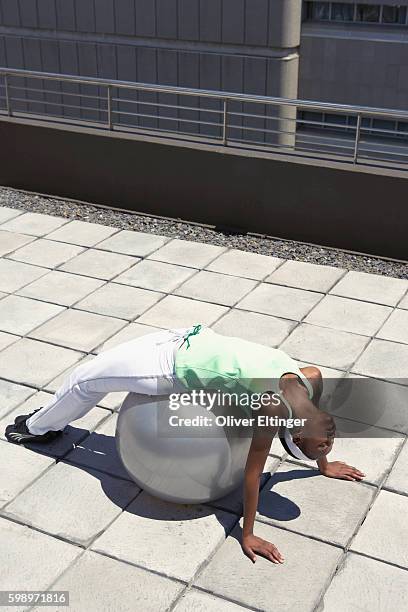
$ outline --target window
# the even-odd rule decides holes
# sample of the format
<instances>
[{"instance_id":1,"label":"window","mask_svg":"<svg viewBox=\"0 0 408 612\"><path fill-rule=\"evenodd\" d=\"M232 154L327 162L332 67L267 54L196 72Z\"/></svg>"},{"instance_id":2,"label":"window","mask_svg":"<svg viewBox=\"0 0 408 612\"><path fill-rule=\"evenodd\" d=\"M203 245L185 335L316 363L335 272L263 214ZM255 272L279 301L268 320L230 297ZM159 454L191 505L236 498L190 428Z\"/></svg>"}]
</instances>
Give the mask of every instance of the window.
<instances>
[{"instance_id":1,"label":"window","mask_svg":"<svg viewBox=\"0 0 408 612\"><path fill-rule=\"evenodd\" d=\"M304 4L305 11L304 13L306 20L321 22L337 22L371 24L382 24L394 26L408 25L408 9L406 6L398 5L391 6L387 5L337 2L313 2L309 1Z\"/></svg>"},{"instance_id":2,"label":"window","mask_svg":"<svg viewBox=\"0 0 408 612\"><path fill-rule=\"evenodd\" d=\"M331 8L331 20L336 21L353 21L354 11L354 4L338 3L332 3Z\"/></svg>"},{"instance_id":3,"label":"window","mask_svg":"<svg viewBox=\"0 0 408 612\"><path fill-rule=\"evenodd\" d=\"M301 131L317 131L323 134L345 134L350 133L353 138L355 134L357 119L355 115L347 115L343 113L323 113L316 111L298 111L298 129ZM408 136L408 121L394 121L385 119L369 117L363 117L361 122L362 136L371 136L377 139L392 138L407 140Z\"/></svg>"},{"instance_id":4,"label":"window","mask_svg":"<svg viewBox=\"0 0 408 612\"><path fill-rule=\"evenodd\" d=\"M357 9L356 20L360 22L377 23L380 21L380 5L372 5L358 4Z\"/></svg>"},{"instance_id":5,"label":"window","mask_svg":"<svg viewBox=\"0 0 408 612\"><path fill-rule=\"evenodd\" d=\"M407 16L407 8L402 6L383 6L382 22L390 24L405 24Z\"/></svg>"}]
</instances>

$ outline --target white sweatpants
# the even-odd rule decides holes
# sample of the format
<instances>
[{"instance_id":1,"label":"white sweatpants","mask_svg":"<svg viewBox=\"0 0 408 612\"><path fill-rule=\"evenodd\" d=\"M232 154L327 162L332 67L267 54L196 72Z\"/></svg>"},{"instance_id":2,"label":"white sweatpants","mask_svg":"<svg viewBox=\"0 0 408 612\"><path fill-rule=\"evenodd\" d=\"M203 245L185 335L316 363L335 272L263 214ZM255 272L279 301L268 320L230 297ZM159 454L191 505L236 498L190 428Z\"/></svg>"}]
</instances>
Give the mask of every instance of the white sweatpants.
<instances>
[{"instance_id":1,"label":"white sweatpants","mask_svg":"<svg viewBox=\"0 0 408 612\"><path fill-rule=\"evenodd\" d=\"M61 430L71 422L82 417L92 408L99 403L108 392L132 392L150 395L162 395L174 392L182 392L183 388L175 375L175 351L183 341L183 337L193 328L184 328L152 333L119 345L98 355L89 361L79 366L69 375L48 404L42 408L27 420L26 424L31 433L40 435L52 430Z\"/></svg>"}]
</instances>

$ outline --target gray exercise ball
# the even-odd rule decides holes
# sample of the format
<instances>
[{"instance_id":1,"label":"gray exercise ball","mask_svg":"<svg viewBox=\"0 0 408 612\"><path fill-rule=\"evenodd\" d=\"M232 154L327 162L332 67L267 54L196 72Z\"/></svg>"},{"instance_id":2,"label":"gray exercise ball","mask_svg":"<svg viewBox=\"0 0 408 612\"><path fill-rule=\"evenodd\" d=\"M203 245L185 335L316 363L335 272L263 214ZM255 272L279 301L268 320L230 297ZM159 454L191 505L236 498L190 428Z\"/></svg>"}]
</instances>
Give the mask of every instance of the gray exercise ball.
<instances>
[{"instance_id":1,"label":"gray exercise ball","mask_svg":"<svg viewBox=\"0 0 408 612\"><path fill-rule=\"evenodd\" d=\"M169 398L165 396L155 397L130 393L125 399L120 409L116 432L116 443L119 455L127 472L140 487L149 493L164 500L180 503L204 503L223 497L240 485L243 479L245 465L251 441L251 428L243 426L219 426L214 423L210 426L174 428L169 426L169 415L175 415L179 418L210 417L231 415L241 417L247 416L237 407L214 407L210 414L204 406L182 406L176 412L169 411Z\"/></svg>"}]
</instances>

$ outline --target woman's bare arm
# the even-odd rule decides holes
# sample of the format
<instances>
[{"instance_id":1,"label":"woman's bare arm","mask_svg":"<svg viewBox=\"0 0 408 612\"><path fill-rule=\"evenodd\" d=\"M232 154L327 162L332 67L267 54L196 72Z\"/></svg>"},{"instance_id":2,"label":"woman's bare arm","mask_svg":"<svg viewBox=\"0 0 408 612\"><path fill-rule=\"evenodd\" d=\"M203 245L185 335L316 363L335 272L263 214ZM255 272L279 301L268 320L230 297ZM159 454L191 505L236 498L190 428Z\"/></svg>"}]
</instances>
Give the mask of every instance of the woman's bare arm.
<instances>
[{"instance_id":1,"label":"woman's bare arm","mask_svg":"<svg viewBox=\"0 0 408 612\"><path fill-rule=\"evenodd\" d=\"M284 559L278 550L273 544L254 535L253 531L259 497L259 492L260 480L276 429L269 428L265 428L265 432L260 433L259 430L255 429L250 448L245 469L244 488L244 516L243 525L242 548L245 554L255 563L257 553L275 563L282 563Z\"/></svg>"}]
</instances>

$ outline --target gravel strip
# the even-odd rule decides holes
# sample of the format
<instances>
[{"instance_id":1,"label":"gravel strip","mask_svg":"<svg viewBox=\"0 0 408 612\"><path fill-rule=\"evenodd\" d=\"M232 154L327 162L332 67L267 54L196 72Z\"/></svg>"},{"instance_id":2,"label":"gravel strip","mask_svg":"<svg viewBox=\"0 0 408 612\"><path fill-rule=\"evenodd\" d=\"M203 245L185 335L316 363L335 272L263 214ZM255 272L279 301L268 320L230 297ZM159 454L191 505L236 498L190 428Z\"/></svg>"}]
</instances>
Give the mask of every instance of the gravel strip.
<instances>
[{"instance_id":1,"label":"gravel strip","mask_svg":"<svg viewBox=\"0 0 408 612\"><path fill-rule=\"evenodd\" d=\"M227 233L177 220L166 219L119 211L45 196L40 196L5 187L0 187L0 205L21 210L46 214L106 225L114 227L200 242L208 243L281 258L337 267L406 279L408 275L408 263L388 261L373 257L352 254L339 250L304 244L295 241L255 236L248 234Z\"/></svg>"}]
</instances>

